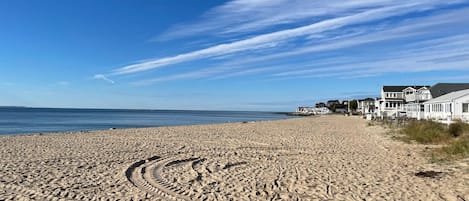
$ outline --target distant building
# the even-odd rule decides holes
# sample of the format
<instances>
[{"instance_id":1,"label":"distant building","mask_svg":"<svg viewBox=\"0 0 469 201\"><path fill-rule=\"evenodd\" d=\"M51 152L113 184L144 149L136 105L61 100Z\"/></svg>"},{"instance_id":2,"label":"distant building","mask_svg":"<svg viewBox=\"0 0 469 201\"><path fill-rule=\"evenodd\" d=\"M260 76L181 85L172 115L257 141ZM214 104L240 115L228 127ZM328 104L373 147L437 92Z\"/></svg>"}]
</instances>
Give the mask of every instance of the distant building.
<instances>
[{"instance_id":1,"label":"distant building","mask_svg":"<svg viewBox=\"0 0 469 201\"><path fill-rule=\"evenodd\" d=\"M347 113L348 112L347 108L343 105L339 105L342 107L336 107L334 112L337 113Z\"/></svg>"},{"instance_id":2,"label":"distant building","mask_svg":"<svg viewBox=\"0 0 469 201\"><path fill-rule=\"evenodd\" d=\"M312 110L315 108L311 107L299 106L296 111L298 113L311 113L315 110Z\"/></svg>"},{"instance_id":3,"label":"distant building","mask_svg":"<svg viewBox=\"0 0 469 201\"><path fill-rule=\"evenodd\" d=\"M326 106L330 108L336 105L340 105L340 101L338 100L331 100L327 101L327 102Z\"/></svg>"},{"instance_id":4,"label":"distant building","mask_svg":"<svg viewBox=\"0 0 469 201\"><path fill-rule=\"evenodd\" d=\"M316 103L315 106L317 108L322 108L326 107L326 104L322 102L318 103Z\"/></svg>"},{"instance_id":5,"label":"distant building","mask_svg":"<svg viewBox=\"0 0 469 201\"><path fill-rule=\"evenodd\" d=\"M363 99L357 100L357 112L358 112L364 115L366 114L370 114L375 112L375 99L373 98L367 98Z\"/></svg>"},{"instance_id":6,"label":"distant building","mask_svg":"<svg viewBox=\"0 0 469 201\"><path fill-rule=\"evenodd\" d=\"M326 107L318 107L320 108L315 108L314 110L314 114L316 115L320 115L329 114L331 111Z\"/></svg>"}]
</instances>

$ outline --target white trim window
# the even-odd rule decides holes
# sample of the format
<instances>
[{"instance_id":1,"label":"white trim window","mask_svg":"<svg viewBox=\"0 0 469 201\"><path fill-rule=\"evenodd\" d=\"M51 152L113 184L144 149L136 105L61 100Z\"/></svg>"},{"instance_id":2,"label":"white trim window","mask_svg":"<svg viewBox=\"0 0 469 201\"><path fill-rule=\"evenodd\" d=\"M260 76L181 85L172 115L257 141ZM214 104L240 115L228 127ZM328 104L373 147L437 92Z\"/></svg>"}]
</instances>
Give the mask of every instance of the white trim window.
<instances>
[{"instance_id":1,"label":"white trim window","mask_svg":"<svg viewBox=\"0 0 469 201\"><path fill-rule=\"evenodd\" d=\"M465 113L469 113L469 103L463 103L462 106L462 112Z\"/></svg>"}]
</instances>

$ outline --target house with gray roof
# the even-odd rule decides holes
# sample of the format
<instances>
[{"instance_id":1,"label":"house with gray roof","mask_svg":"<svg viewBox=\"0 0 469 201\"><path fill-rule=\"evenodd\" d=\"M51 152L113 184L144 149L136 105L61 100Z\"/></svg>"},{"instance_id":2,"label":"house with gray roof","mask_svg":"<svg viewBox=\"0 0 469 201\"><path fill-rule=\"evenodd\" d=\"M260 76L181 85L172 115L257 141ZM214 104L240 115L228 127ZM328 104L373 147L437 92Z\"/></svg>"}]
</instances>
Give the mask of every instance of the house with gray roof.
<instances>
[{"instance_id":1,"label":"house with gray roof","mask_svg":"<svg viewBox=\"0 0 469 201\"><path fill-rule=\"evenodd\" d=\"M425 119L436 120L441 122L445 122L449 123L454 120L461 120L469 122L469 88L464 90L454 91L437 97L424 103Z\"/></svg>"},{"instance_id":2,"label":"house with gray roof","mask_svg":"<svg viewBox=\"0 0 469 201\"><path fill-rule=\"evenodd\" d=\"M377 99L375 103L376 107L376 111L375 112L378 117L396 117L400 116L407 115L407 109L406 104L410 103L414 105L416 111L420 111L420 103L425 101L431 99L430 91L429 90L430 86L402 85L400 86L383 86L381 92L381 98ZM413 112L412 115L418 116L417 112L414 114Z\"/></svg>"},{"instance_id":3,"label":"house with gray roof","mask_svg":"<svg viewBox=\"0 0 469 201\"><path fill-rule=\"evenodd\" d=\"M436 98L443 95L453 92L462 90L469 89L469 83L438 83L434 85L430 88L430 90L432 98Z\"/></svg>"}]
</instances>

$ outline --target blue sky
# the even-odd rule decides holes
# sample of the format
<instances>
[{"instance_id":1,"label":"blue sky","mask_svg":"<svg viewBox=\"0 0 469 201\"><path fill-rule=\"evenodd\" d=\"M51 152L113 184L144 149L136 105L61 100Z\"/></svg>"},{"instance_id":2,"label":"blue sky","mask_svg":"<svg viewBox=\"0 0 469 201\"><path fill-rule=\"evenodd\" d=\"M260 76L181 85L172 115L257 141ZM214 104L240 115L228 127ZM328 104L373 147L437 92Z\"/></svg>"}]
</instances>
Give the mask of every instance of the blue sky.
<instances>
[{"instance_id":1,"label":"blue sky","mask_svg":"<svg viewBox=\"0 0 469 201\"><path fill-rule=\"evenodd\" d=\"M130 108L141 109L191 109L292 111L299 105L312 105L316 102L334 98L344 99L379 95L380 85L432 85L438 82L467 82L469 78L469 0L436 0L414 1L396 0L324 1L302 0L164 1L102 1L16 0L0 2L0 105L15 105L41 107Z\"/></svg>"}]
</instances>

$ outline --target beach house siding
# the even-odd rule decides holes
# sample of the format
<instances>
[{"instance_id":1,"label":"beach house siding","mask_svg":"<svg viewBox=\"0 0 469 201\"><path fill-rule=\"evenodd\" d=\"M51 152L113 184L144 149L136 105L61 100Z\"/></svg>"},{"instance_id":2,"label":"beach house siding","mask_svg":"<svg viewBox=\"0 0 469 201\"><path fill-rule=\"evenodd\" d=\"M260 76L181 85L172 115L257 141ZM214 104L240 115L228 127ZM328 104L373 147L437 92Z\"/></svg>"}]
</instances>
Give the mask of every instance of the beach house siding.
<instances>
[{"instance_id":1,"label":"beach house siding","mask_svg":"<svg viewBox=\"0 0 469 201\"><path fill-rule=\"evenodd\" d=\"M424 108L423 103L426 101L430 100L432 97L430 90L430 87L426 86L422 86L420 87L409 87L403 90L404 95L406 103L405 106L405 110L407 117L411 118L420 119L424 118Z\"/></svg>"},{"instance_id":2,"label":"beach house siding","mask_svg":"<svg viewBox=\"0 0 469 201\"><path fill-rule=\"evenodd\" d=\"M403 92L404 98L407 103L419 102L423 102L432 98L431 93L429 87L424 86L422 87L408 87L403 90Z\"/></svg>"},{"instance_id":3,"label":"beach house siding","mask_svg":"<svg viewBox=\"0 0 469 201\"><path fill-rule=\"evenodd\" d=\"M413 103L420 103L425 101L431 99L431 94L429 90L430 86L383 86L381 92L381 97L376 103L377 109L376 115L379 117L387 117L394 116L398 117L403 116L408 116L407 112L409 111L411 116L417 117L418 112L413 113L413 110L418 111L419 105L415 105L409 106L406 104Z\"/></svg>"},{"instance_id":4,"label":"beach house siding","mask_svg":"<svg viewBox=\"0 0 469 201\"><path fill-rule=\"evenodd\" d=\"M364 99L358 100L358 104L357 111L364 115L367 114L376 112L375 111L375 99L371 98L366 98L368 99Z\"/></svg>"},{"instance_id":5,"label":"beach house siding","mask_svg":"<svg viewBox=\"0 0 469 201\"><path fill-rule=\"evenodd\" d=\"M383 117L398 116L399 111L404 111L404 101L405 103L403 89L407 88L407 86L383 86L381 92L381 97L376 103L377 109L375 114L379 117Z\"/></svg>"},{"instance_id":6,"label":"beach house siding","mask_svg":"<svg viewBox=\"0 0 469 201\"><path fill-rule=\"evenodd\" d=\"M442 121L449 120L461 120L469 122L469 89L453 92L443 95L437 98L431 100L424 103L424 107L425 113L424 115L426 119L433 120L438 120Z\"/></svg>"}]
</instances>

